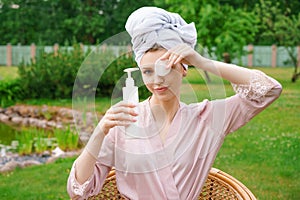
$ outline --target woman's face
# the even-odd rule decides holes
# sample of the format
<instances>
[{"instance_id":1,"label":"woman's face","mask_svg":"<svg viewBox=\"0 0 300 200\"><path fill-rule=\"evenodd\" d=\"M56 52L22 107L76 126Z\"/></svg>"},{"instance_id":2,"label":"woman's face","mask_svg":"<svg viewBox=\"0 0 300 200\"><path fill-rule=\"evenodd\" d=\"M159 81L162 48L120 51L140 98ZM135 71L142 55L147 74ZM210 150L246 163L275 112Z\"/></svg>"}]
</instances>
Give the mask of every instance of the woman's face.
<instances>
[{"instance_id":1,"label":"woman's face","mask_svg":"<svg viewBox=\"0 0 300 200\"><path fill-rule=\"evenodd\" d=\"M183 76L186 74L186 71L180 63L173 66L170 72L165 76L160 76L156 74L154 65L158 58L159 58L167 51L164 49L159 49L161 50L151 51L145 53L140 62L140 67L144 83L148 89L153 95L154 98L161 101L169 101L175 98L179 101L180 93L180 88L182 81Z\"/></svg>"}]
</instances>

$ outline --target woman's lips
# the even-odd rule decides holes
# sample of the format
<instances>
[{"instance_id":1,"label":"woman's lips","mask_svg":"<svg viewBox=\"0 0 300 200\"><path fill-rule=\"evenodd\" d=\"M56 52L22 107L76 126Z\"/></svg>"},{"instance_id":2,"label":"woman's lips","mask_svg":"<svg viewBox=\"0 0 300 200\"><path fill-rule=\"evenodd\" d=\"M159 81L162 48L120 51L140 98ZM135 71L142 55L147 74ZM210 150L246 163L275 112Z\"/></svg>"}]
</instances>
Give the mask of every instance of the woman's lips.
<instances>
[{"instance_id":1,"label":"woman's lips","mask_svg":"<svg viewBox=\"0 0 300 200\"><path fill-rule=\"evenodd\" d=\"M159 93L165 92L168 88L169 87L158 87L153 89L155 90L155 91Z\"/></svg>"}]
</instances>

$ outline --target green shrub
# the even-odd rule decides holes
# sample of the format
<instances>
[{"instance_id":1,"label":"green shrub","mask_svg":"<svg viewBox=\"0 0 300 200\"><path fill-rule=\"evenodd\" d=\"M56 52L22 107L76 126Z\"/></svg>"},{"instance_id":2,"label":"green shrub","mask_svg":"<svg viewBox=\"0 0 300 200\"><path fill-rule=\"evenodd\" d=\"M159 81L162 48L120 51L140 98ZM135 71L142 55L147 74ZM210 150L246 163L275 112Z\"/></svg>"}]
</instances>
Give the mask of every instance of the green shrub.
<instances>
[{"instance_id":1,"label":"green shrub","mask_svg":"<svg viewBox=\"0 0 300 200\"><path fill-rule=\"evenodd\" d=\"M26 91L26 98L71 98L74 81L78 70L85 57L85 56L79 44L75 44L77 45L73 45L73 50L69 50L66 48L62 48L56 53L48 53L42 52L40 56L38 57L37 62L29 64L23 63L19 66L20 83L22 86L24 91Z\"/></svg>"},{"instance_id":2,"label":"green shrub","mask_svg":"<svg viewBox=\"0 0 300 200\"><path fill-rule=\"evenodd\" d=\"M17 101L23 99L24 95L24 93L21 85L18 79L14 79L16 80L2 81L0 81L0 107L6 107L12 105Z\"/></svg>"},{"instance_id":3,"label":"green shrub","mask_svg":"<svg viewBox=\"0 0 300 200\"><path fill-rule=\"evenodd\" d=\"M124 85L125 79L123 69L131 67L137 67L132 55L123 55L117 58L114 52L109 48L106 50L96 50L89 54L90 50L88 50L85 54L79 44L75 44L72 51L71 49L62 47L57 53L47 53L43 52L38 58L37 61L29 64L23 63L19 66L19 74L20 78L19 83L22 87L25 97L30 99L37 98L48 98L53 99L89 96L112 97L112 93L121 96L121 90ZM141 86L139 90L140 97L143 98L149 94L142 83L140 72L138 72L133 75L137 81L137 85Z\"/></svg>"}]
</instances>

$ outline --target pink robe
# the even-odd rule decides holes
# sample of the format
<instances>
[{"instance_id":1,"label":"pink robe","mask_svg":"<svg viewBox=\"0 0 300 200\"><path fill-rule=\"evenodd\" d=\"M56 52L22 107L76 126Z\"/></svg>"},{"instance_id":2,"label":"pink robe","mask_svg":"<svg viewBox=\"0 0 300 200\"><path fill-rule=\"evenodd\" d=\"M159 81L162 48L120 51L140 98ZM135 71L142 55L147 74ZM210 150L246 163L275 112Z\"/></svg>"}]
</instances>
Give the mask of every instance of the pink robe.
<instances>
[{"instance_id":1,"label":"pink robe","mask_svg":"<svg viewBox=\"0 0 300 200\"><path fill-rule=\"evenodd\" d=\"M95 166L94 173L84 184L80 185L75 178L75 161L68 180L68 192L71 198L76 199L83 199L96 194L101 190L104 181L111 168L114 167L116 171L117 185L120 192L129 199L145 199L149 200L172 199L177 200L196 199L200 192L218 152L223 142L226 135L236 130L247 123L251 119L278 98L282 89L281 85L275 80L259 72L251 78L251 83L248 85L233 85L237 94L228 98L220 100L204 101L199 103L195 103L188 105L180 102L180 107L173 120L168 133L163 144L161 139L149 106L149 100L139 103L139 116L138 120L137 135L125 134L124 127L114 127L105 138ZM148 113L143 115L140 113Z\"/></svg>"}]
</instances>

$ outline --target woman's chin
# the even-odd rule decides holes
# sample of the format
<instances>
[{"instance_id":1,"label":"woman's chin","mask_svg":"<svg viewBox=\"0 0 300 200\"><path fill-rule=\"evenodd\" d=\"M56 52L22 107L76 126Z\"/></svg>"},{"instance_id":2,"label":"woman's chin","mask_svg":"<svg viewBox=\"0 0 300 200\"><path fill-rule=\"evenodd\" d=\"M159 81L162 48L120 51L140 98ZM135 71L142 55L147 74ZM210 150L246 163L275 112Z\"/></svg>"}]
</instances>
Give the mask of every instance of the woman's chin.
<instances>
[{"instance_id":1,"label":"woman's chin","mask_svg":"<svg viewBox=\"0 0 300 200\"><path fill-rule=\"evenodd\" d=\"M157 101L164 102L175 102L176 99L178 99L174 94L164 93L158 93L160 94L153 93L154 100L155 98Z\"/></svg>"}]
</instances>

